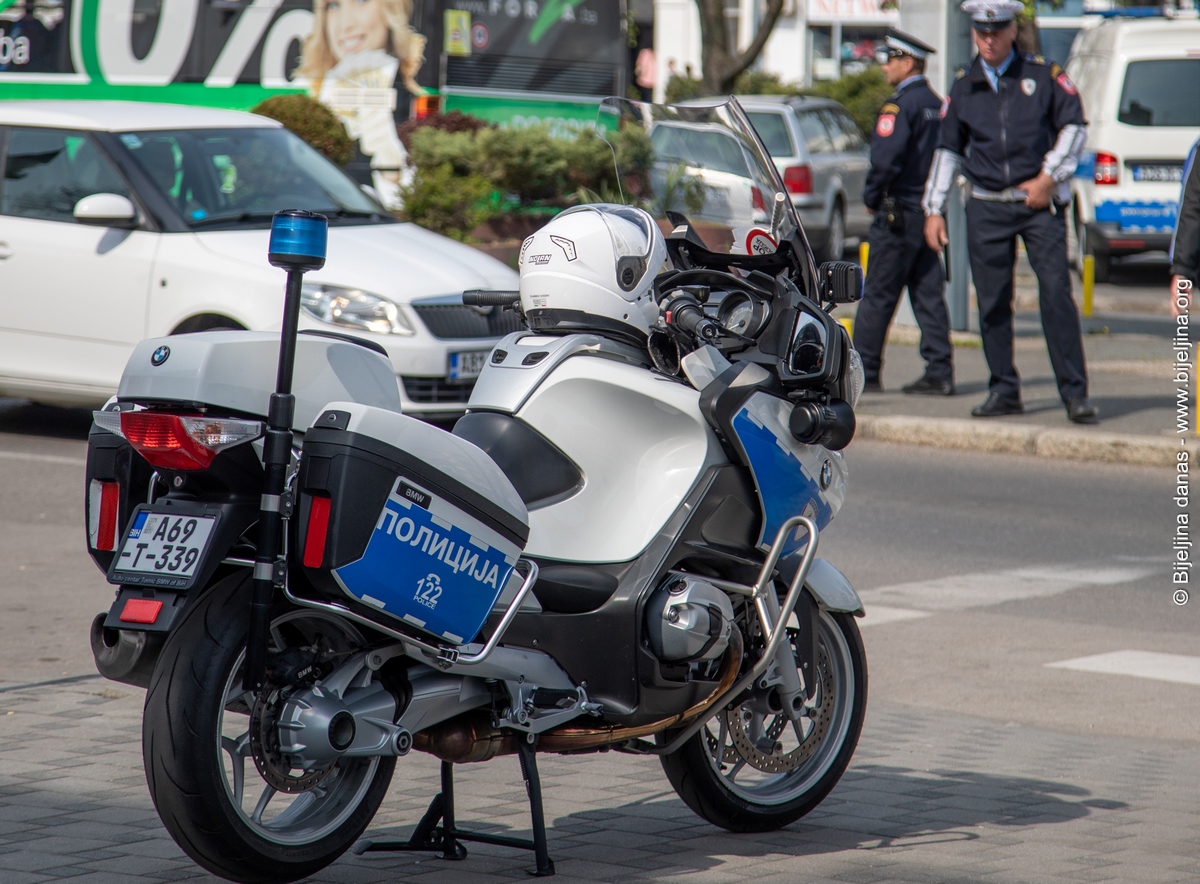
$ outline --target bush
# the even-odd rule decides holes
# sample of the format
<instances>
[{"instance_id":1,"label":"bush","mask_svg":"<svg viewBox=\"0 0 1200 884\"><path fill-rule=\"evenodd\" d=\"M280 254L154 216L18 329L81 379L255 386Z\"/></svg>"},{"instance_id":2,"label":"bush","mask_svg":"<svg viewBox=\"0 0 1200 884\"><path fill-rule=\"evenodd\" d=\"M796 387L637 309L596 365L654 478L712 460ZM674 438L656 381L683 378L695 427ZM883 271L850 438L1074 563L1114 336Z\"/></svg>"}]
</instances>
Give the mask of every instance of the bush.
<instances>
[{"instance_id":1,"label":"bush","mask_svg":"<svg viewBox=\"0 0 1200 884\"><path fill-rule=\"evenodd\" d=\"M478 159L477 172L487 176L501 193L515 195L523 204L552 200L562 195L566 187L567 165L564 149L565 142L551 138L548 129L542 125L523 129L490 129L477 133Z\"/></svg>"},{"instance_id":2,"label":"bush","mask_svg":"<svg viewBox=\"0 0 1200 884\"><path fill-rule=\"evenodd\" d=\"M353 155L354 144L346 132L345 127L333 112L318 101L303 93L276 96L266 99L253 108L253 113L276 120L337 165L342 166L349 162Z\"/></svg>"},{"instance_id":3,"label":"bush","mask_svg":"<svg viewBox=\"0 0 1200 884\"><path fill-rule=\"evenodd\" d=\"M459 241L465 241L473 229L494 215L488 201L492 188L489 182L481 176L472 174L461 175L448 162L433 166L418 167L411 184L400 189L405 204L403 213L406 220L412 221L427 229Z\"/></svg>"},{"instance_id":4,"label":"bush","mask_svg":"<svg viewBox=\"0 0 1200 884\"><path fill-rule=\"evenodd\" d=\"M436 167L447 164L451 166L456 174L463 175L477 174L478 165L478 147L475 135L470 131L450 132L431 127L420 129L413 133L409 149L411 162L419 169Z\"/></svg>"},{"instance_id":5,"label":"bush","mask_svg":"<svg viewBox=\"0 0 1200 884\"><path fill-rule=\"evenodd\" d=\"M863 72L844 76L839 79L820 83L804 93L829 98L837 101L847 108L865 137L870 138L880 109L893 90L877 67L869 67Z\"/></svg>"},{"instance_id":6,"label":"bush","mask_svg":"<svg viewBox=\"0 0 1200 884\"><path fill-rule=\"evenodd\" d=\"M420 130L431 129L449 133L474 133L487 128L495 128L494 125L476 117L455 110L445 114L436 112L419 119L411 119L398 126L398 134L405 148L411 152L413 135Z\"/></svg>"},{"instance_id":7,"label":"bush","mask_svg":"<svg viewBox=\"0 0 1200 884\"><path fill-rule=\"evenodd\" d=\"M704 92L701 80L677 75L669 78L668 82L665 88L665 103L672 104L703 96Z\"/></svg>"}]
</instances>

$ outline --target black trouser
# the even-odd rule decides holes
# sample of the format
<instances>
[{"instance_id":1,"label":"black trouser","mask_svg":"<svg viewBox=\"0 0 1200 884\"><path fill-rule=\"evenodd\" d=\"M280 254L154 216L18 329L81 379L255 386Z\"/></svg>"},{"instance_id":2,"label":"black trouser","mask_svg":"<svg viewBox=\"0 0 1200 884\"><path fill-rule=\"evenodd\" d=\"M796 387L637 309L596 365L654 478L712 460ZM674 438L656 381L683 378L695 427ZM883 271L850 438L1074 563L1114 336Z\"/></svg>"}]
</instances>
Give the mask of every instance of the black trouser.
<instances>
[{"instance_id":1,"label":"black trouser","mask_svg":"<svg viewBox=\"0 0 1200 884\"><path fill-rule=\"evenodd\" d=\"M1007 399L1020 397L1020 379L1013 361L1013 293L1017 235L1023 239L1030 264L1038 279L1041 322L1062 401L1087 396L1087 381L1079 317L1072 295L1066 246L1065 213L1029 209L1025 204L971 199L966 206L968 246L973 277L977 294L983 350L990 370L989 390Z\"/></svg>"},{"instance_id":2,"label":"black trouser","mask_svg":"<svg viewBox=\"0 0 1200 884\"><path fill-rule=\"evenodd\" d=\"M879 380L886 335L903 289L907 286L914 314L921 331L919 352L926 363L926 376L935 381L953 381L953 372L948 311L944 297L944 278L937 255L925 245L923 230L924 216L918 207L905 207L903 233L889 230L883 213L877 213L869 234L869 256L863 296L854 321L854 346L859 351L867 380Z\"/></svg>"}]
</instances>

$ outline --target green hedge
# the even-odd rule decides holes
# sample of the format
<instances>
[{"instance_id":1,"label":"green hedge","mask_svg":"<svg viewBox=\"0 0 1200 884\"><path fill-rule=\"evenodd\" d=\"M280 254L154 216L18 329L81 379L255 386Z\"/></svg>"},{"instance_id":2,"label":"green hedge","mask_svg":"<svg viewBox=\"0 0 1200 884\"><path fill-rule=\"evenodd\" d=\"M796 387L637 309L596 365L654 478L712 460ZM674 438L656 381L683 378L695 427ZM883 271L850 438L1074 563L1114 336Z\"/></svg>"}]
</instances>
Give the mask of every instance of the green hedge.
<instances>
[{"instance_id":1,"label":"green hedge","mask_svg":"<svg viewBox=\"0 0 1200 884\"><path fill-rule=\"evenodd\" d=\"M264 100L254 107L252 112L278 121L337 165L344 165L352 159L354 145L341 122L328 107L301 93L275 96Z\"/></svg>"}]
</instances>

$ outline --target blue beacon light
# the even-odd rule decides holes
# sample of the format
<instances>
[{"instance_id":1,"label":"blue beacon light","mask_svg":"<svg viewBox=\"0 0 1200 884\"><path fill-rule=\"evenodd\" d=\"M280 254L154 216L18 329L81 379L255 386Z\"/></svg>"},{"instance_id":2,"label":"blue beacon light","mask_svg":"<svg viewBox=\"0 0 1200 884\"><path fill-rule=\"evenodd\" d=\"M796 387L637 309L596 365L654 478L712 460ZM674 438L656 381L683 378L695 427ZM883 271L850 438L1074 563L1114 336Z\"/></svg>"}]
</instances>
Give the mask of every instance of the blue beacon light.
<instances>
[{"instance_id":1,"label":"blue beacon light","mask_svg":"<svg viewBox=\"0 0 1200 884\"><path fill-rule=\"evenodd\" d=\"M273 266L290 271L304 271L320 269L325 264L328 222L324 215L302 210L284 210L276 213L273 217L268 250L268 260Z\"/></svg>"}]
</instances>

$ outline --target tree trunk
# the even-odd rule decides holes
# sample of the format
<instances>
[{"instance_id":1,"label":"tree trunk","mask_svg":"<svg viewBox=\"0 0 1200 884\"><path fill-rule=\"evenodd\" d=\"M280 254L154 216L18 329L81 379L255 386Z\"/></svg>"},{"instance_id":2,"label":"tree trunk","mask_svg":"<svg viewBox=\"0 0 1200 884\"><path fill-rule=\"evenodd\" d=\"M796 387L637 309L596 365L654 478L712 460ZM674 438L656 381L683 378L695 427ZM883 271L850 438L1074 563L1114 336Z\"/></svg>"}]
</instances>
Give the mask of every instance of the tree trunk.
<instances>
[{"instance_id":1,"label":"tree trunk","mask_svg":"<svg viewBox=\"0 0 1200 884\"><path fill-rule=\"evenodd\" d=\"M725 13L726 0L696 0L700 18L702 46L702 80L705 94L710 95L730 94L737 77L752 65L761 52L782 11L784 0L766 0L766 8L758 30L749 46L740 54L729 51L730 40Z\"/></svg>"}]
</instances>

